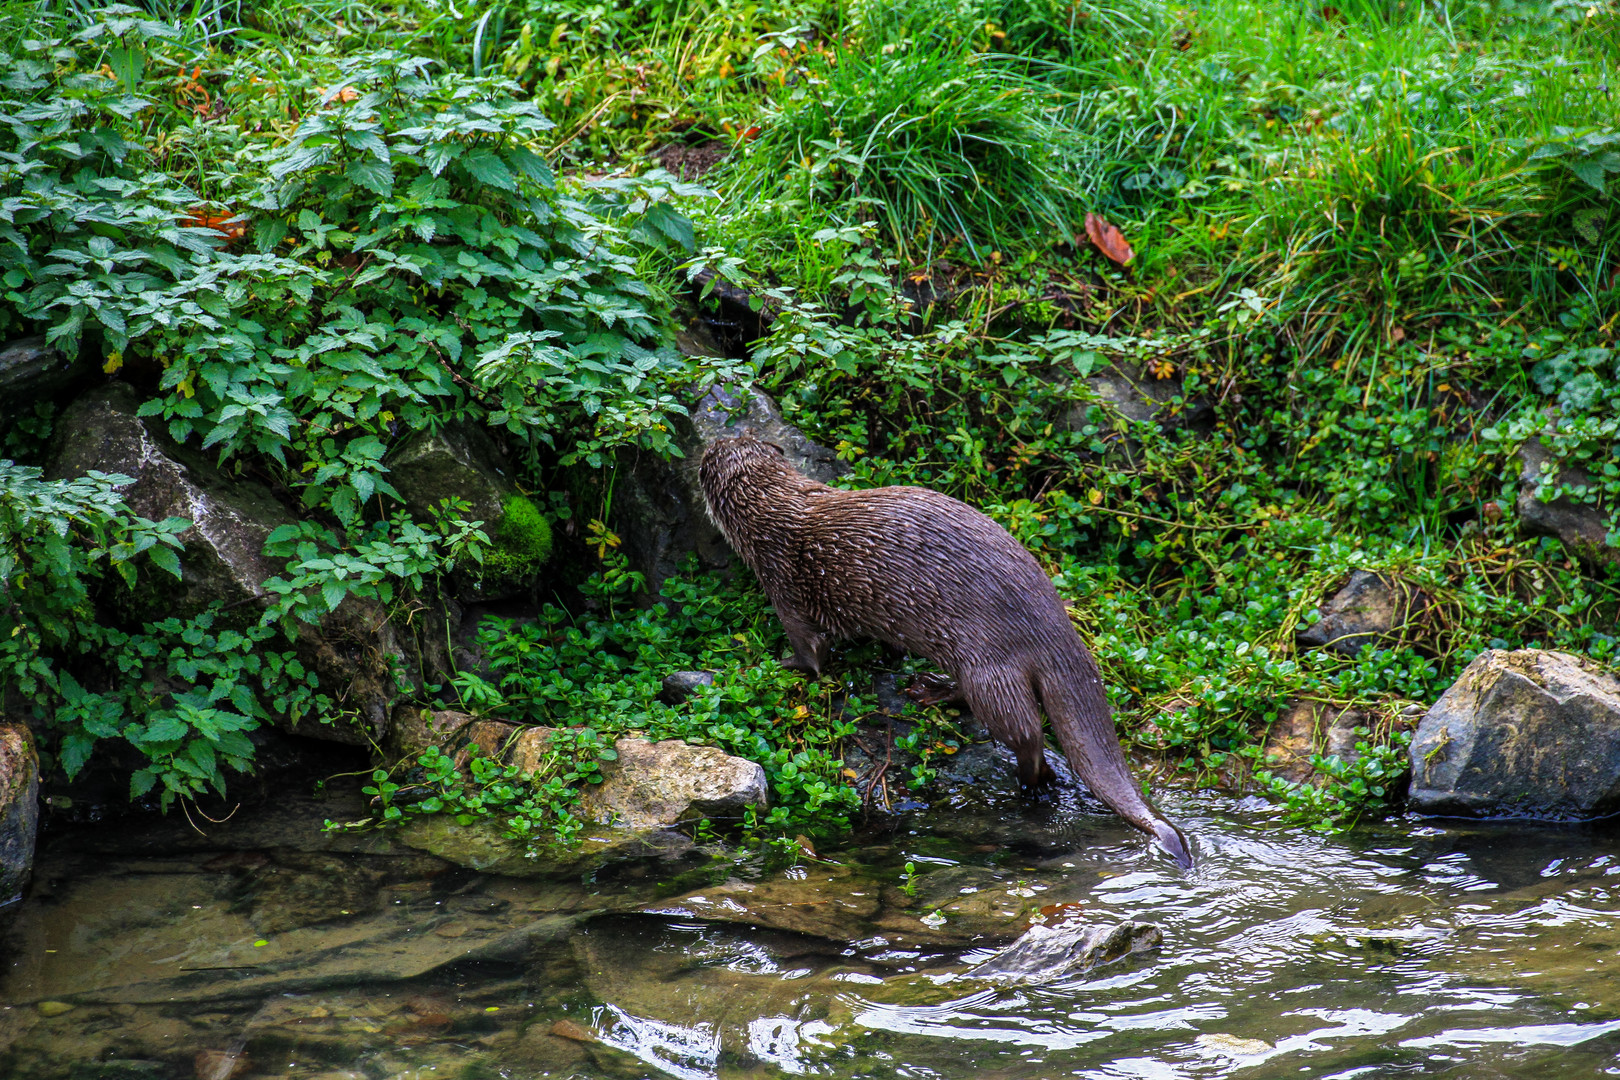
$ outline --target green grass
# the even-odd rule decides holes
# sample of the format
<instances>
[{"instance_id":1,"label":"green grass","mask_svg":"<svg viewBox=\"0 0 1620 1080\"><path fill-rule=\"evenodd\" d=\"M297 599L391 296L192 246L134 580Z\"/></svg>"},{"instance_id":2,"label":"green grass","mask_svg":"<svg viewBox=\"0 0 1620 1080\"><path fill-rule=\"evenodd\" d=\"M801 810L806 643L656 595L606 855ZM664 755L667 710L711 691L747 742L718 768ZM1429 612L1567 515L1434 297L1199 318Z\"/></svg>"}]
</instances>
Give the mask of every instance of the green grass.
<instances>
[{"instance_id":1,"label":"green grass","mask_svg":"<svg viewBox=\"0 0 1620 1080\"><path fill-rule=\"evenodd\" d=\"M136 55L85 48L81 73L109 60L154 107L116 122L174 203L225 203L289 234L278 249L364 307L382 286L347 269L385 227L434 256L457 248L462 285L398 291L413 318L446 320L444 341L545 293L548 314L623 326L602 281L662 313L690 251L768 302L776 327L747 360L793 421L855 463L854 484L923 483L979 504L1032 548L1079 607L1131 736L1195 783L1252 782L1266 728L1289 699L1356 707L1371 717L1365 771L1325 765L1321 790L1271 789L1306 814L1347 819L1385 802L1409 701L1430 701L1482 648L1542 644L1613 660L1620 577L1518 528L1518 446L1536 437L1593 481L1546 491L1612 508L1620 506L1616 406L1620 399L1620 126L1610 81L1620 54L1620 6L1603 3L1341 1L1334 3L953 0L751 3L729 0L471 2L327 0L173 4L146 7L177 26ZM592 709L604 734L644 727L765 756L787 810L771 827L808 828L849 811L835 764L838 727L821 696L771 667L776 629L746 584L678 581L674 606L631 612L622 601L631 579L619 565L586 583L594 609L506 639L519 651L495 688L458 683L482 710L534 721ZM552 123L509 137L561 175L553 208L515 208L498 168L423 165L384 97L343 110L316 93L373 64L380 45L428 58L437 77L506 74ZM612 548L574 463L604 461L616 438L668 435L635 352L611 369L626 395L603 398L597 334L567 358L539 347L498 347L471 402L544 384L585 421L524 449L522 482ZM1353 658L1298 650L1292 634L1350 570L1396 574L1431 597L1425 621L1402 643ZM349 154L271 207L259 187L298 125L336 130ZM587 207L626 230L626 249L591 287L548 276L584 242L564 227ZM658 146L708 144L730 155L706 180L715 196L635 181ZM1110 367L1179 394L1162 421L1125 421L1086 380ZM652 705L657 674L678 662L721 669L726 689L702 714ZM77 0L11 1L5 35L27 24L70 33L99 11ZM1078 241L1087 211L1118 225L1137 253L1125 269ZM373 108L401 181L389 189L366 159ZM374 358L349 330L322 363L362 375ZM170 73L184 61L221 108L200 112ZM522 289L489 274L537 230L520 263ZM330 308L277 304L275 320L337 319ZM660 376L679 386L702 373L666 352ZM439 378L421 333L392 337ZM900 290L934 284L938 304L909 310ZM856 649L840 675L866 679L873 657ZM492 140L465 116L465 159ZM280 476L271 455L240 450L254 470ZM438 177L472 210L444 213ZM154 333L130 355L176 352ZM616 172L617 195L576 180ZM560 526L553 565L576 567ZM514 340L491 323L476 344ZM376 451L391 437L388 419L375 420ZM503 194L462 198L483 183Z\"/></svg>"}]
</instances>

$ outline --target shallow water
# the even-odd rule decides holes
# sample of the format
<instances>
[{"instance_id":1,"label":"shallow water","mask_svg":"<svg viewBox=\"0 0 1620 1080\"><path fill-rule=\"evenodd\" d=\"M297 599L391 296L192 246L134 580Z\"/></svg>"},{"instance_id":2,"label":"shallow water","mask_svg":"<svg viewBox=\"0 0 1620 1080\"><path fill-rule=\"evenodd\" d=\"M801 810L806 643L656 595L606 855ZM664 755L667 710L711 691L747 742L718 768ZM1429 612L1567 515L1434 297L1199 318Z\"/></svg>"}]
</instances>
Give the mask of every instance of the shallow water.
<instances>
[{"instance_id":1,"label":"shallow water","mask_svg":"<svg viewBox=\"0 0 1620 1080\"><path fill-rule=\"evenodd\" d=\"M193 834L179 822L54 834L41 854L34 894L5 913L5 976L0 988L0 1077L32 1078L435 1077L1136 1077L1596 1076L1620 1073L1620 843L1613 831L1398 822L1330 838L1285 825L1263 804L1171 793L1163 805L1194 834L1200 862L1185 874L1114 820L1071 800L1040 806L963 797L913 815L898 832L787 870L699 859L682 869L634 867L563 882L501 878L453 867L380 836L322 836L319 821L355 808L292 800L275 813ZM960 976L1016 936L1042 908L1101 924L1136 918L1162 928L1162 948L1047 984L1010 986ZM909 858L920 871L907 891L902 866ZM937 906L943 926L921 921Z\"/></svg>"}]
</instances>

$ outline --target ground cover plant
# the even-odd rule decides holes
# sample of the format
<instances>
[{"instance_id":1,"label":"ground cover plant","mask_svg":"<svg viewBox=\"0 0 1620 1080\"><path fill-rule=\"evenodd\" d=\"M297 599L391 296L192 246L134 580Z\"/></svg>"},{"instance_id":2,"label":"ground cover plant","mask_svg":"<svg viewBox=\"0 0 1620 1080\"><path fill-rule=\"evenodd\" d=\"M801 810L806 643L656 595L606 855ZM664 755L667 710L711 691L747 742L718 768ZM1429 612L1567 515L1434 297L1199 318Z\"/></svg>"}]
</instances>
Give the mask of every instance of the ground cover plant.
<instances>
[{"instance_id":1,"label":"ground cover plant","mask_svg":"<svg viewBox=\"0 0 1620 1080\"><path fill-rule=\"evenodd\" d=\"M170 433L295 498L308 520L276 537L277 601L252 626L91 619L79 598L119 587L105 572L172 573L178 525L134 520L109 481L42 480L51 410L20 416L5 436L0 651L10 687L33 695L69 772L103 739L138 751L136 788L183 798L251 763L237 734L323 699L287 651L298 628L354 594L395 605L490 552L502 528L551 553L551 513L595 529L580 603L485 631L495 663L418 696L518 722L578 726L538 780L486 762L467 778L431 754L373 782L388 810L499 817L517 836L570 835L572 800L614 735L631 730L710 742L765 764L777 799L765 833L838 833L859 801L839 765L842 742L878 660L859 648L840 655L837 694L775 670L776 629L748 581L675 578L658 607L641 607L611 538L612 483L581 480L626 447L666 454L684 400L712 379L756 380L805 431L852 462L851 484L921 483L970 500L1010 528L1051 571L1103 666L1127 738L1184 782L1264 789L1307 819L1339 825L1398 804L1412 705L1428 705L1481 649L1542 645L1613 661L1620 572L1600 544L1577 550L1521 527L1520 492L1597 508L1620 543L1620 351L1620 137L1609 83L1620 45L1614 2L1371 3L952 3L512 2L464 7L350 2L134 9L35 3L0 38L0 243L7 251L0 333L40 332L136 387ZM508 523L400 516L387 454L413 431L454 421L490 429L515 453L531 498ZM1333 589L1361 568L1421 589L1428 604L1400 637L1346 657L1295 641ZM1299 701L1367 717L1354 760L1322 757L1304 785L1274 776L1263 751L1269 729ZM673 350L670 332L722 298L748 297L762 336L702 362ZM678 708L654 700L659 676L680 666L718 670L717 688ZM113 650L119 670L162 680L109 699L84 658ZM1518 451L1539 440L1546 483L1525 478ZM924 714L918 746L946 742L942 715ZM399 784L434 787L431 799L394 803Z\"/></svg>"}]
</instances>

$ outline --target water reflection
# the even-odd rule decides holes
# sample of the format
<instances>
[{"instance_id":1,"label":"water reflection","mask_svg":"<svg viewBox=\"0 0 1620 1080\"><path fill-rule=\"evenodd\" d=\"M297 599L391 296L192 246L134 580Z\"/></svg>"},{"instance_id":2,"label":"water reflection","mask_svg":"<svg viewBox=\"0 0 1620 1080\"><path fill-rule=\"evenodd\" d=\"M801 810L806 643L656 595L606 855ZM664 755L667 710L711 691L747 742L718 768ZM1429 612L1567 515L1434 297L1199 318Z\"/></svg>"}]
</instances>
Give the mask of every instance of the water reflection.
<instances>
[{"instance_id":1,"label":"water reflection","mask_svg":"<svg viewBox=\"0 0 1620 1080\"><path fill-rule=\"evenodd\" d=\"M380 840L323 839L315 827L333 808L314 804L269 830L186 837L56 836L42 856L36 894L6 915L0 1006L0 1075L21 1080L231 1080L413 1076L731 1079L735 1077L1175 1077L1591 1076L1620 1074L1620 855L1609 831L1395 823L1341 838L1290 829L1254 806L1202 795L1166 801L1197 833L1203 861L1184 875L1112 820L1075 803L1026 812L955 808L909 822L908 831L785 875L725 863L602 881L525 881L467 872ZM1165 933L1161 950L1038 985L991 985L962 976L1045 911L1095 922L1150 921Z\"/></svg>"}]
</instances>

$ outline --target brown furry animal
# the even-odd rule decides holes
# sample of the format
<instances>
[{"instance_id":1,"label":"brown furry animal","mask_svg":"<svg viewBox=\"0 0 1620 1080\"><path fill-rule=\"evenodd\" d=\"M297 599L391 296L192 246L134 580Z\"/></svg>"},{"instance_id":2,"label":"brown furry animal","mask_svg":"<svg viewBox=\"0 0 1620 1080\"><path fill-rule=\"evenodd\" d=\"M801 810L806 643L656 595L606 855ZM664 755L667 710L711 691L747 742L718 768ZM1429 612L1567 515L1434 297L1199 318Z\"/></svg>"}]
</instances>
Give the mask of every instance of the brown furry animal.
<instances>
[{"instance_id":1,"label":"brown furry animal","mask_svg":"<svg viewBox=\"0 0 1620 1080\"><path fill-rule=\"evenodd\" d=\"M1044 759L1043 708L1067 759L1092 792L1134 826L1153 836L1183 867L1192 865L1186 836L1144 798L1125 761L1097 666L1070 623L1066 608L1034 557L1004 529L960 500L915 486L842 491L809 479L790 467L778 449L747 434L714 442L703 455L699 476L709 512L739 556L754 571L778 613L795 653L783 665L819 675L833 639L870 637L932 660L953 676L972 713L1017 754L1021 782L1031 788L1051 777Z\"/></svg>"}]
</instances>

